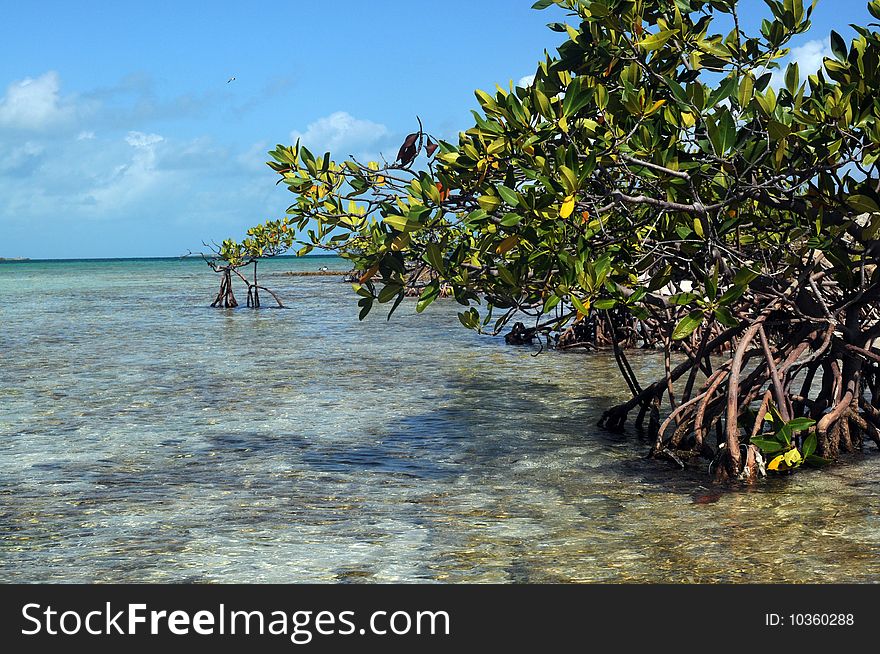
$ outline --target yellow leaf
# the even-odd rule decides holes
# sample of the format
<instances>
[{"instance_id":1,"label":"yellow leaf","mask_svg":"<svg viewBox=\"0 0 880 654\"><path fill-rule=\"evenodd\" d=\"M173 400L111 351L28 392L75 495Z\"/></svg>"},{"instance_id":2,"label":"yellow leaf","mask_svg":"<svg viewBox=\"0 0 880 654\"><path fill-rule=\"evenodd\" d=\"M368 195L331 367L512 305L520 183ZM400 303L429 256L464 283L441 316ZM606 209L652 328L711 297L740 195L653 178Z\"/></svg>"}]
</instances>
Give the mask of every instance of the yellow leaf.
<instances>
[{"instance_id":1,"label":"yellow leaf","mask_svg":"<svg viewBox=\"0 0 880 654\"><path fill-rule=\"evenodd\" d=\"M783 470L788 468L788 466L785 462L785 455L779 455L772 460L767 466L767 469L771 471L778 471L780 468L780 464L785 464Z\"/></svg>"},{"instance_id":2,"label":"yellow leaf","mask_svg":"<svg viewBox=\"0 0 880 654\"><path fill-rule=\"evenodd\" d=\"M589 315L591 302L589 298L586 298L583 300L578 299L576 296L572 295L570 297L572 304L578 313L584 316Z\"/></svg>"},{"instance_id":3,"label":"yellow leaf","mask_svg":"<svg viewBox=\"0 0 880 654\"><path fill-rule=\"evenodd\" d=\"M789 467L794 467L802 462L802 457L799 451L795 447L784 454L784 458L786 463Z\"/></svg>"},{"instance_id":4,"label":"yellow leaf","mask_svg":"<svg viewBox=\"0 0 880 654\"><path fill-rule=\"evenodd\" d=\"M618 59L613 59L609 64L604 74L604 77L608 77L611 73L614 67L618 62Z\"/></svg>"},{"instance_id":5,"label":"yellow leaf","mask_svg":"<svg viewBox=\"0 0 880 654\"><path fill-rule=\"evenodd\" d=\"M655 102L647 112L645 112L645 116L649 116L654 113L659 109L666 103L666 99L662 99Z\"/></svg>"},{"instance_id":6,"label":"yellow leaf","mask_svg":"<svg viewBox=\"0 0 880 654\"><path fill-rule=\"evenodd\" d=\"M507 252L517 245L519 241L519 237L516 235L511 235L506 238L500 243L496 249L496 252L501 255L505 254Z\"/></svg>"},{"instance_id":7,"label":"yellow leaf","mask_svg":"<svg viewBox=\"0 0 880 654\"><path fill-rule=\"evenodd\" d=\"M567 219L572 213L575 207L575 200L574 196L567 196L564 201L560 210L560 217L563 219Z\"/></svg>"}]
</instances>

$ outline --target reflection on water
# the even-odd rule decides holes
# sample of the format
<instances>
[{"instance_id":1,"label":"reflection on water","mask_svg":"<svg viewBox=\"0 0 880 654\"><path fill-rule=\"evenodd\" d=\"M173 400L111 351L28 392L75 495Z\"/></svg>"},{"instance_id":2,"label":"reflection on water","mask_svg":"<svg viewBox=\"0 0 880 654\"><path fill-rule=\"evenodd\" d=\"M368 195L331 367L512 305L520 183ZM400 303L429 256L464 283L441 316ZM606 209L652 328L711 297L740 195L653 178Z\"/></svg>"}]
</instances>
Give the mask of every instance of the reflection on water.
<instances>
[{"instance_id":1,"label":"reflection on water","mask_svg":"<svg viewBox=\"0 0 880 654\"><path fill-rule=\"evenodd\" d=\"M208 309L217 281L200 262L29 263L0 265L0 358L0 581L213 581L224 582L367 581L542 582L877 581L880 577L880 467L874 453L826 472L772 480L752 490L714 494L702 470L679 473L644 458L646 443L597 431L595 423L604 407L627 396L610 358L573 352L533 354L460 328L454 303L438 302L420 317L405 304L390 323L380 313L359 324L349 288L332 278L283 276L284 268L317 268L327 262L280 260L266 264L266 280L292 307L286 310ZM663 364L651 355L635 355L634 363L645 378L657 374Z\"/></svg>"}]
</instances>

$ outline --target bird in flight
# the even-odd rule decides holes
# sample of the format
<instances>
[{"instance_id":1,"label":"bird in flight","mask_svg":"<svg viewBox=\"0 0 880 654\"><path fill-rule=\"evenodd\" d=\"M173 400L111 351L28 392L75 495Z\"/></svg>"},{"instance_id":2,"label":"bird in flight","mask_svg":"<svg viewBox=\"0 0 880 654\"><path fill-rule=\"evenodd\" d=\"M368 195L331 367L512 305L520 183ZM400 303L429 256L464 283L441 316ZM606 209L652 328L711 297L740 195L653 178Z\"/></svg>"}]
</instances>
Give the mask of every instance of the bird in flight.
<instances>
[{"instance_id":1,"label":"bird in flight","mask_svg":"<svg viewBox=\"0 0 880 654\"><path fill-rule=\"evenodd\" d=\"M227 84L232 82L236 80L236 78L234 75L227 80Z\"/></svg>"}]
</instances>

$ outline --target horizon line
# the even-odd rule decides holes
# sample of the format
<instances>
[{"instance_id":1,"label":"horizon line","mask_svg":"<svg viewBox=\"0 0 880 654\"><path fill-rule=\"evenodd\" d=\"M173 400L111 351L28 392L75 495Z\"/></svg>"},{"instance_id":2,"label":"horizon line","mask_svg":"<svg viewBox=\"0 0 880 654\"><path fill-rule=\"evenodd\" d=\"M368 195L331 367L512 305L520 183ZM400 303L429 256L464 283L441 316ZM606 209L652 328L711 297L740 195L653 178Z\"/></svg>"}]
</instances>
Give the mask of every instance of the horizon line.
<instances>
[{"instance_id":1,"label":"horizon line","mask_svg":"<svg viewBox=\"0 0 880 654\"><path fill-rule=\"evenodd\" d=\"M183 255L143 256L101 257L0 257L0 263L56 262L71 261L115 261L138 260L178 260L197 259L201 258L201 254ZM271 257L266 257L263 259L275 259L319 257L334 257L339 256L334 254L318 253L311 253L304 255L288 254Z\"/></svg>"}]
</instances>

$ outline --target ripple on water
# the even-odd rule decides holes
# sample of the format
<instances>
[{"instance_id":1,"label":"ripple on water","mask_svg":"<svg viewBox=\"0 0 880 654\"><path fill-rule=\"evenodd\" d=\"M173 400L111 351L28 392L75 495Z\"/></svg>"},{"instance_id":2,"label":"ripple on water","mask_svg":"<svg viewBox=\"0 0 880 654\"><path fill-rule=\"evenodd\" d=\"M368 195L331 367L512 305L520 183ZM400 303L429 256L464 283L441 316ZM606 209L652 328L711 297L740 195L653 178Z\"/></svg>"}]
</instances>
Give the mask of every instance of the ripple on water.
<instances>
[{"instance_id":1,"label":"ripple on water","mask_svg":"<svg viewBox=\"0 0 880 654\"><path fill-rule=\"evenodd\" d=\"M205 306L217 283L198 261L101 262L0 266L0 302L4 308L0 380L0 581L344 582L405 581L552 582L877 581L880 576L880 473L873 453L821 474L800 474L770 482L748 492L714 494L701 471L676 473L643 458L645 442L599 432L593 427L604 407L627 396L610 358L571 352L539 355L459 328L454 303L439 301L419 318L408 301L390 323L380 315L358 323L348 287L331 278L282 276L283 268L320 267L313 261L277 260L265 266L290 308L284 311L212 310ZM641 376L652 377L663 369L656 356L636 354L632 361Z\"/></svg>"}]
</instances>

